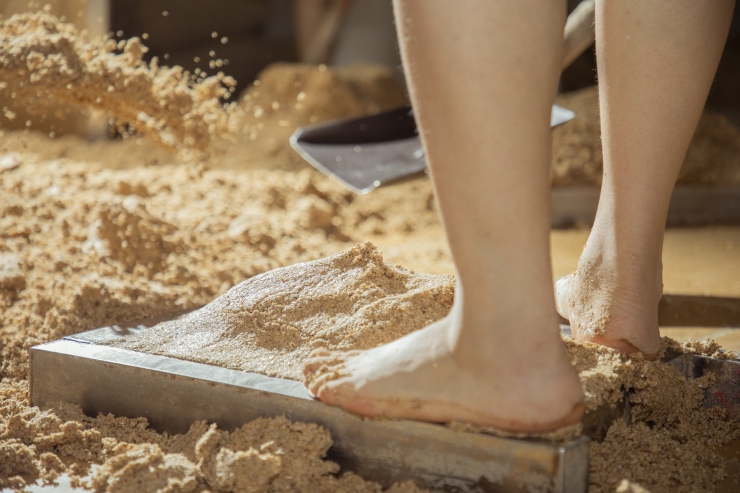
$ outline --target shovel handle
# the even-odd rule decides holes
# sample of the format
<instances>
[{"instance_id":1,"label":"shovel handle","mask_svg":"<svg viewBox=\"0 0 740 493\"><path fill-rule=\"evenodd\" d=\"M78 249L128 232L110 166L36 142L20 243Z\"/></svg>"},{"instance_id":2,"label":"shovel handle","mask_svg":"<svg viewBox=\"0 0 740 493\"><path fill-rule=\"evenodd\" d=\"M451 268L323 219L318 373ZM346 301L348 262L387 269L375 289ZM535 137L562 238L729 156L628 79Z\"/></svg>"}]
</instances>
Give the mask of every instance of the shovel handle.
<instances>
[{"instance_id":1,"label":"shovel handle","mask_svg":"<svg viewBox=\"0 0 740 493\"><path fill-rule=\"evenodd\" d=\"M564 35L564 56L562 68L564 70L587 49L593 44L595 37L594 29L595 9L595 4L594 0L583 0L571 13L567 19Z\"/></svg>"}]
</instances>

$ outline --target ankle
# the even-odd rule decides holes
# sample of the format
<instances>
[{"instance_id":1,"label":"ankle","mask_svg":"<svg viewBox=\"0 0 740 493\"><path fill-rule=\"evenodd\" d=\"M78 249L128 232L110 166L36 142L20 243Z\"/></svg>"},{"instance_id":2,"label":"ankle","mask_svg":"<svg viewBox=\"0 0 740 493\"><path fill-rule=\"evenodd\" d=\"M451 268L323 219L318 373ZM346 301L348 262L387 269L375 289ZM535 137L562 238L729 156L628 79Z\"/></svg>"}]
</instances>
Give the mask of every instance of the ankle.
<instances>
[{"instance_id":1,"label":"ankle","mask_svg":"<svg viewBox=\"0 0 740 493\"><path fill-rule=\"evenodd\" d=\"M570 321L573 332L577 339L605 345L630 354L638 350L651 355L659 350L660 343L658 324L658 305L662 292L662 265L659 257L649 249L641 250L602 241L598 236L591 237L580 259L577 271L573 275L558 282L556 286L559 311Z\"/></svg>"},{"instance_id":2,"label":"ankle","mask_svg":"<svg viewBox=\"0 0 740 493\"><path fill-rule=\"evenodd\" d=\"M530 366L529 357L534 354L538 355L541 363L545 361L554 365L557 359L567 359L566 353L560 339L560 332L556 310L542 311L534 307L514 312L499 313L494 317L482 316L470 306L468 311L464 311L459 317L450 319L449 336L451 354L461 368L476 371L484 367L494 372L522 364Z\"/></svg>"},{"instance_id":3,"label":"ankle","mask_svg":"<svg viewBox=\"0 0 740 493\"><path fill-rule=\"evenodd\" d=\"M662 267L661 252L656 253L653 249L633 247L626 245L617 246L603 242L592 242L590 240L579 260L577 271L577 276L580 282L586 282L592 290L607 294L618 302L625 303L633 302L638 305L659 300L662 294Z\"/></svg>"}]
</instances>

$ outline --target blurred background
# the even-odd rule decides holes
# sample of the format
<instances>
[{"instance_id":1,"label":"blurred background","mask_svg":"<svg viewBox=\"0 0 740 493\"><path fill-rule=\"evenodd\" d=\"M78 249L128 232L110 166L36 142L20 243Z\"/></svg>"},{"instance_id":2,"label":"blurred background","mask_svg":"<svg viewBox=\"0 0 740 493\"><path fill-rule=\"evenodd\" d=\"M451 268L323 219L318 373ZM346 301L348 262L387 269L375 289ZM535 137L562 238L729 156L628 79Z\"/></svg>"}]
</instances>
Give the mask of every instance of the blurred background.
<instances>
[{"instance_id":1,"label":"blurred background","mask_svg":"<svg viewBox=\"0 0 740 493\"><path fill-rule=\"evenodd\" d=\"M4 19L15 13L38 9L48 5L53 14L61 16L97 37L109 32L116 38L144 37L149 49L147 59L157 56L161 64L180 65L191 72L197 68L209 74L221 71L237 79L237 94L249 85L265 67L276 62L323 63L338 67L362 63L382 65L392 70L398 83L403 86L391 0L211 0L207 2L195 0L53 0L30 3L26 0L1 0L0 12ZM707 106L725 115L736 124L740 124L740 17L736 14L718 73ZM595 55L592 47L582 55L562 74L560 92L570 92L595 84ZM78 119L69 116L61 131L81 132L84 126ZM22 128L26 122L22 108L13 108L22 114L13 121L2 120L2 127ZM44 130L55 122L51 117L40 127L34 121L34 127ZM579 0L568 0L571 11Z\"/></svg>"}]
</instances>

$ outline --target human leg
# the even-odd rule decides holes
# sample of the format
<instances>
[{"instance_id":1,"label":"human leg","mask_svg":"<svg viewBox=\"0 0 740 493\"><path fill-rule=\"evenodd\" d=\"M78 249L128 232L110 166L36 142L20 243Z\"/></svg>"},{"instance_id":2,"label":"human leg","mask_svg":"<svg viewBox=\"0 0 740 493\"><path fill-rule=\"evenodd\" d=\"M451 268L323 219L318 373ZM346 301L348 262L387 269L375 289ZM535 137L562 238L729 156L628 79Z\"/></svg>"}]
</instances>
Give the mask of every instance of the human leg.
<instances>
[{"instance_id":1,"label":"human leg","mask_svg":"<svg viewBox=\"0 0 740 493\"><path fill-rule=\"evenodd\" d=\"M372 350L347 354L316 350L305 366L306 385L321 400L367 416L383 415L442 422L465 421L511 431L545 431L580 420L583 410L581 386L559 336L553 296L549 252L549 211L550 113L561 64L565 6L561 0L474 1L422 0L397 0L395 6L404 63L437 197L458 275L454 307L447 318L390 344Z\"/></svg>"},{"instance_id":2,"label":"human leg","mask_svg":"<svg viewBox=\"0 0 740 493\"><path fill-rule=\"evenodd\" d=\"M663 235L671 193L690 141L697 124L717 68L732 16L734 0L596 0L596 33L604 170L603 182L596 220L575 274L558 281L556 288L559 312L570 320L576 338L610 346L628 353L642 351L650 357L659 351L658 303L662 294L662 253Z\"/></svg>"}]
</instances>

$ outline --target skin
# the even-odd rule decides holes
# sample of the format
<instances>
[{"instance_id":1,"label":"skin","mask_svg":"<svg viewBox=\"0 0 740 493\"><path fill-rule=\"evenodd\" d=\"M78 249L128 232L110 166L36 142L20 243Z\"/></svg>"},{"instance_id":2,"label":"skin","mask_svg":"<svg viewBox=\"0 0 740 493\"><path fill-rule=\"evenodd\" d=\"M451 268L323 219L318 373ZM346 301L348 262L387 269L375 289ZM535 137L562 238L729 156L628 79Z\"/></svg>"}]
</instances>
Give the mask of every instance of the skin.
<instances>
[{"instance_id":1,"label":"skin","mask_svg":"<svg viewBox=\"0 0 740 493\"><path fill-rule=\"evenodd\" d=\"M621 1L596 0L596 38L604 168L602 190L595 223L575 274L558 281L556 288L558 306L563 316L569 319L576 338L602 344L629 353L641 351L650 359L659 352L658 303L662 294L662 246L670 196L706 100L728 34L735 0ZM592 323L594 306L606 314L605 323Z\"/></svg>"},{"instance_id":2,"label":"skin","mask_svg":"<svg viewBox=\"0 0 740 493\"><path fill-rule=\"evenodd\" d=\"M584 409L582 388L559 336L549 257L549 212L550 114L560 69L565 6L561 0L467 1L463 4L444 0L396 0L395 7L403 60L441 214L458 274L455 301L449 317L391 343L371 350L346 353L317 349L305 363L304 380L311 393L322 401L364 416L382 416L438 422L462 421L512 432L545 432L579 421ZM605 177L596 223L575 275L558 282L558 306L573 324L575 337L631 352L638 350L654 355L658 348L657 305L661 290L660 252L669 196L703 105L729 28L732 0L605 0L597 3L597 33L604 141Z\"/></svg>"}]
</instances>

